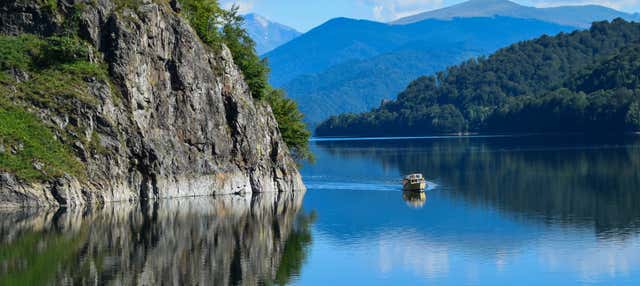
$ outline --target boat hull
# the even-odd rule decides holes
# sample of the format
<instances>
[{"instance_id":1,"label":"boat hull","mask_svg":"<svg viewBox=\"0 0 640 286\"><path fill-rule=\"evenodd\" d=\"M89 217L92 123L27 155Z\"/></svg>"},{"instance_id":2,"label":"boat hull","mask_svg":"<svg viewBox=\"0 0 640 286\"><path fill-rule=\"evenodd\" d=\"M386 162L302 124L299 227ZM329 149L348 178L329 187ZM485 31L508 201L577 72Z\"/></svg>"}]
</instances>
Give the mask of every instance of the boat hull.
<instances>
[{"instance_id":1,"label":"boat hull","mask_svg":"<svg viewBox=\"0 0 640 286\"><path fill-rule=\"evenodd\" d=\"M405 183L403 186L403 190L406 191L424 191L426 188L426 182L421 182L417 183Z\"/></svg>"}]
</instances>

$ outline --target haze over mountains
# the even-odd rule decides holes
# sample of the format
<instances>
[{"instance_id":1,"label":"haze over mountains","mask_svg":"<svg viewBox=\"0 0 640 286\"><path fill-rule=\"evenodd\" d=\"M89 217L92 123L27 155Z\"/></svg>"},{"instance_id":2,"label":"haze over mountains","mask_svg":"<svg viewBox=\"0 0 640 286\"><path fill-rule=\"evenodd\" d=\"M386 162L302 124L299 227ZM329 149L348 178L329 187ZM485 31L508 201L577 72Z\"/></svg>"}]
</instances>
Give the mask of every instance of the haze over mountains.
<instances>
[{"instance_id":1,"label":"haze over mountains","mask_svg":"<svg viewBox=\"0 0 640 286\"><path fill-rule=\"evenodd\" d=\"M399 20L391 24L344 18L336 18L321 25L264 55L268 60L272 71L271 82L274 86L283 88L291 98L295 99L306 116L307 122L314 125L334 114L366 111L379 105L382 100L392 99L417 77L430 74L473 57L489 54L498 49L519 41L535 38L544 34L553 35L586 27L593 20L602 20L620 17L633 20L638 15L625 13L601 6L578 6L538 9L502 0L473 0L461 4Z\"/></svg>"},{"instance_id":2,"label":"haze over mountains","mask_svg":"<svg viewBox=\"0 0 640 286\"><path fill-rule=\"evenodd\" d=\"M245 21L244 26L249 34L256 43L256 52L261 55L272 50L277 47L282 45L299 36L301 33L294 29L285 25L279 23L273 22L262 16L257 14L248 14L244 16Z\"/></svg>"},{"instance_id":3,"label":"haze over mountains","mask_svg":"<svg viewBox=\"0 0 640 286\"><path fill-rule=\"evenodd\" d=\"M589 27L593 21L610 20L618 18L638 21L640 17L638 13L632 14L619 11L603 6L596 5L574 6L565 6L542 8L524 6L507 0L471 0L459 4L399 19L391 23L394 24L406 24L413 23L429 19L447 19L473 17L492 17L498 15L518 18L535 19L555 23L585 28Z\"/></svg>"},{"instance_id":4,"label":"haze over mountains","mask_svg":"<svg viewBox=\"0 0 640 286\"><path fill-rule=\"evenodd\" d=\"M544 34L552 35L564 31L571 31L575 28L535 20L499 17L495 18L472 18L448 20L428 20L408 25L399 26L373 22L344 19L334 20L308 33L267 55L272 68L273 83L284 88L290 97L297 101L308 122L312 124L318 123L331 115L348 112L365 111L379 105L382 100L395 98L396 94L404 89L409 82L422 75L429 74L472 57L490 53L501 47Z\"/></svg>"}]
</instances>

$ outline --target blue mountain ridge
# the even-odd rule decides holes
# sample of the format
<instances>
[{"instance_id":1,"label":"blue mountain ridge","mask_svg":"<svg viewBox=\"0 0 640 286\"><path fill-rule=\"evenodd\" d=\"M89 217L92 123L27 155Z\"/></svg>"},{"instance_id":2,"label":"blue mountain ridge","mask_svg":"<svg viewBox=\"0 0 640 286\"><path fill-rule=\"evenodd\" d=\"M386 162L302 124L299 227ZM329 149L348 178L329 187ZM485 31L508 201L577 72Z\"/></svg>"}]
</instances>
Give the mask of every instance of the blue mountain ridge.
<instances>
[{"instance_id":1,"label":"blue mountain ridge","mask_svg":"<svg viewBox=\"0 0 640 286\"><path fill-rule=\"evenodd\" d=\"M371 21L342 18L333 19L267 54L266 57L272 70L271 81L274 86L284 88L290 97L297 101L308 122L313 125L334 114L365 111L379 105L382 100L395 98L396 94L404 89L410 81L422 75L429 74L472 57L488 54L509 44L546 34L550 35L575 30L576 27L566 26L530 19L522 19L507 17L487 17L483 18L458 18L450 20L427 20L407 25L393 25Z\"/></svg>"}]
</instances>

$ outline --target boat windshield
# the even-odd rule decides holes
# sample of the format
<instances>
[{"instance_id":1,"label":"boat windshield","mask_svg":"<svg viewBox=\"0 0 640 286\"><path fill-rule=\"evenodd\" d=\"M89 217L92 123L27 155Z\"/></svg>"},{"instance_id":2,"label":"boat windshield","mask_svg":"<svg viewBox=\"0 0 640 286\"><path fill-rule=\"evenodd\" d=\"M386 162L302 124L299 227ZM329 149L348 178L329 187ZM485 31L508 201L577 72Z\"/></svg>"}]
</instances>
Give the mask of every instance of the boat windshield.
<instances>
[{"instance_id":1,"label":"boat windshield","mask_svg":"<svg viewBox=\"0 0 640 286\"><path fill-rule=\"evenodd\" d=\"M420 174L412 174L405 177L405 178L409 180L417 180L422 179L422 175Z\"/></svg>"}]
</instances>

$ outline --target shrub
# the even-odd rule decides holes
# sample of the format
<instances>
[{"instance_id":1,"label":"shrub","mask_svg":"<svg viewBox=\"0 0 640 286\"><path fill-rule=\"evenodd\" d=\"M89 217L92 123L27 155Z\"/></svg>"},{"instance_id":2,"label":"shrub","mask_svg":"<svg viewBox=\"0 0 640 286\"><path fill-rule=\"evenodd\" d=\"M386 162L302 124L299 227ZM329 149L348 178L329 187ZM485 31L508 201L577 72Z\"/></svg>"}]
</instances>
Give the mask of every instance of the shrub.
<instances>
[{"instance_id":1,"label":"shrub","mask_svg":"<svg viewBox=\"0 0 640 286\"><path fill-rule=\"evenodd\" d=\"M58 141L52 132L34 115L25 111L18 107L0 101L0 145L0 170L14 174L21 178L29 181L38 179L42 180L54 177L58 177L66 173L80 177L84 176L82 165L62 143Z\"/></svg>"},{"instance_id":2,"label":"shrub","mask_svg":"<svg viewBox=\"0 0 640 286\"><path fill-rule=\"evenodd\" d=\"M284 140L289 147L295 159L299 160L303 160L307 159L312 161L313 157L308 147L308 143L310 134L302 120L304 115L299 110L295 101L285 96L284 91L276 89L267 93L266 100L270 103L281 133Z\"/></svg>"},{"instance_id":3,"label":"shrub","mask_svg":"<svg viewBox=\"0 0 640 286\"><path fill-rule=\"evenodd\" d=\"M46 43L43 47L42 56L40 59L42 65L47 66L58 64L69 63L81 60L88 60L90 53L90 47L85 43L76 37L64 36L54 36L46 39Z\"/></svg>"},{"instance_id":4,"label":"shrub","mask_svg":"<svg viewBox=\"0 0 640 286\"><path fill-rule=\"evenodd\" d=\"M254 98L260 100L266 100L272 108L284 140L296 158L300 160L307 159L312 159L308 146L308 141L310 134L302 120L303 116L298 109L297 104L292 100L287 98L282 91L272 89L268 82L269 69L266 62L256 54L254 42L243 27L243 18L238 13L237 7L227 10L221 9L217 1L213 0L181 0L182 7L182 14L188 21L203 42L215 50L219 50L222 44L226 45L231 52L235 63L242 72Z\"/></svg>"}]
</instances>

